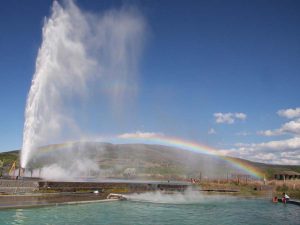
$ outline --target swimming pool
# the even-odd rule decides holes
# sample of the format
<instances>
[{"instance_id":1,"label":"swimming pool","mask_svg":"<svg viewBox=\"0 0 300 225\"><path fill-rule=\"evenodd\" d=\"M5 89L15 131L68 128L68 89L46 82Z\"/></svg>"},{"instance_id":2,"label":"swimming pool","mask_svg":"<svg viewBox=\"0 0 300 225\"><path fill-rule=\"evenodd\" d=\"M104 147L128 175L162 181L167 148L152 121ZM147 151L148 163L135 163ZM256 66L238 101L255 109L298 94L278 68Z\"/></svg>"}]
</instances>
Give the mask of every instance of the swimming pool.
<instances>
[{"instance_id":1,"label":"swimming pool","mask_svg":"<svg viewBox=\"0 0 300 225\"><path fill-rule=\"evenodd\" d=\"M266 224L300 224L300 207L292 205L274 204L266 199L251 199L232 197L215 197L204 199L206 201L188 204L178 204L154 202L119 201L111 202L60 206L24 209L4 210L0 211L0 224L53 224L57 225L68 224L85 224L89 225L96 224L170 224L204 224L208 225L213 224L257 224L261 225Z\"/></svg>"}]
</instances>

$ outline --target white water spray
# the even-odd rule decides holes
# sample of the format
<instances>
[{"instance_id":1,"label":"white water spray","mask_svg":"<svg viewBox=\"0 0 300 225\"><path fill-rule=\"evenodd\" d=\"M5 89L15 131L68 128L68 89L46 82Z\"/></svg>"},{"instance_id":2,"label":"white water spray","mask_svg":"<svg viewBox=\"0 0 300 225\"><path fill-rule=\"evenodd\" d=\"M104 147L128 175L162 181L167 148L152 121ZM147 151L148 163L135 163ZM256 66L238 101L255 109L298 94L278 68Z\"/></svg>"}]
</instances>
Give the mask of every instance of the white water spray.
<instances>
[{"instance_id":1,"label":"white water spray","mask_svg":"<svg viewBox=\"0 0 300 225\"><path fill-rule=\"evenodd\" d=\"M119 107L124 100L124 96L131 96L135 94L137 88L136 79L139 56L143 41L145 26L143 18L137 11L129 8L123 8L119 10L112 10L99 15L83 12L76 5L70 0L64 2L63 6L54 0L51 16L44 22L42 44L39 50L36 62L36 67L26 105L22 152L21 157L21 166L25 168L40 146L79 138L83 135L81 125L77 121L81 107L90 96L100 93L114 106ZM90 94L91 90L97 90L97 93Z\"/></svg>"},{"instance_id":2,"label":"white water spray","mask_svg":"<svg viewBox=\"0 0 300 225\"><path fill-rule=\"evenodd\" d=\"M188 189L181 193L182 192L175 192L171 193L160 191L153 192L137 193L127 195L123 195L125 196L127 200L138 202L145 202L161 204L186 204L207 203L225 201L230 201L234 200L234 198L230 196L220 195L209 195L201 193L198 189L188 188Z\"/></svg>"}]
</instances>

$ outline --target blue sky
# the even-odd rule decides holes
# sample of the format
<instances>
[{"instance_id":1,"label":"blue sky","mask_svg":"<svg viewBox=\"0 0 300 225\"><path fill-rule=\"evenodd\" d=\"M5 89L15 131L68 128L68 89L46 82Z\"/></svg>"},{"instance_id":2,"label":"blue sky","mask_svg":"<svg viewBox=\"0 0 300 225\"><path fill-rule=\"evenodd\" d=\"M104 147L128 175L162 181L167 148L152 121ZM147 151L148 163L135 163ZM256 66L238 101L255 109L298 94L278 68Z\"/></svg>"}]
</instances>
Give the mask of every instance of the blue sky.
<instances>
[{"instance_id":1,"label":"blue sky","mask_svg":"<svg viewBox=\"0 0 300 225\"><path fill-rule=\"evenodd\" d=\"M97 121L86 129L96 133L99 126L108 133L155 132L197 141L219 148L225 153L258 161L292 164L300 164L300 142L299 138L300 98L299 86L300 80L300 1L294 1L82 1L78 0L77 4L81 9L96 13L113 8L118 8L124 4L136 6L145 18L147 25L147 35L144 49L141 59L138 83L139 89L133 113L129 110L128 120L124 126L118 127L109 126L110 121ZM0 9L0 122L0 151L19 149L22 144L22 137L26 99L35 67L35 60L42 41L41 32L45 16L49 16L52 1L14 1L2 1ZM243 116L236 115L241 112Z\"/></svg>"}]
</instances>

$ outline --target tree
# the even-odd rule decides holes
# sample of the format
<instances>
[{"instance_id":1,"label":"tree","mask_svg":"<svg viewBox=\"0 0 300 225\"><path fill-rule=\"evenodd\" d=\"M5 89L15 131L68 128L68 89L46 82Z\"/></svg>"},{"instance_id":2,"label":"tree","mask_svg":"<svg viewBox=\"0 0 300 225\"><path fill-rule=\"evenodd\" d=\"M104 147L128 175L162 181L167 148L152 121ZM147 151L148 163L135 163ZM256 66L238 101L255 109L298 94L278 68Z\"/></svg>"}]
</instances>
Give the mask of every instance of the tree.
<instances>
[{"instance_id":1,"label":"tree","mask_svg":"<svg viewBox=\"0 0 300 225\"><path fill-rule=\"evenodd\" d=\"M0 177L2 177L3 173L3 171L4 161L0 160Z\"/></svg>"}]
</instances>

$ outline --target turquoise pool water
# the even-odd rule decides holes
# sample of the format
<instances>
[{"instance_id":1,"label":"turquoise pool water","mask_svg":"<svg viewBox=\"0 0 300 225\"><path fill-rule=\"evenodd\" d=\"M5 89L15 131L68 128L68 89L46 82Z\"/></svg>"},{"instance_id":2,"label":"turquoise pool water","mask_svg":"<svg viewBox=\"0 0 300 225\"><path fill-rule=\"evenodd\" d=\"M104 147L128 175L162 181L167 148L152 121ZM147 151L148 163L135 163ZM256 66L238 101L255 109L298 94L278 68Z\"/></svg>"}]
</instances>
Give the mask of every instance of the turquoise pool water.
<instances>
[{"instance_id":1,"label":"turquoise pool water","mask_svg":"<svg viewBox=\"0 0 300 225\"><path fill-rule=\"evenodd\" d=\"M254 199L232 198L227 198L207 200L204 202L189 204L152 203L148 202L122 201L62 206L40 208L5 210L0 211L0 224L24 224L28 225L41 224L57 225L68 224L84 224L88 225L97 224L112 224L116 225L121 224L166 224L203 224L207 225L214 224L255 224L259 225L268 224L300 224L300 207L292 205L274 204L268 200Z\"/></svg>"}]
</instances>

